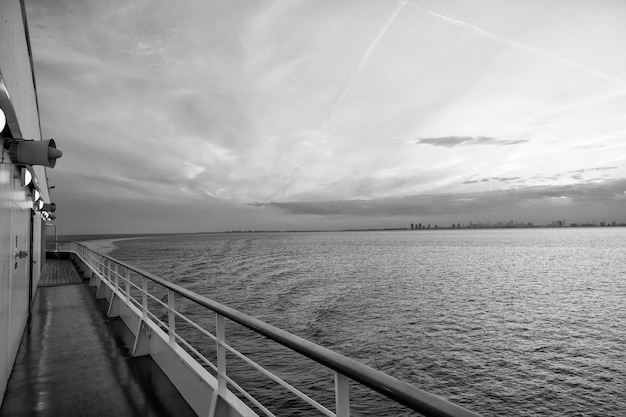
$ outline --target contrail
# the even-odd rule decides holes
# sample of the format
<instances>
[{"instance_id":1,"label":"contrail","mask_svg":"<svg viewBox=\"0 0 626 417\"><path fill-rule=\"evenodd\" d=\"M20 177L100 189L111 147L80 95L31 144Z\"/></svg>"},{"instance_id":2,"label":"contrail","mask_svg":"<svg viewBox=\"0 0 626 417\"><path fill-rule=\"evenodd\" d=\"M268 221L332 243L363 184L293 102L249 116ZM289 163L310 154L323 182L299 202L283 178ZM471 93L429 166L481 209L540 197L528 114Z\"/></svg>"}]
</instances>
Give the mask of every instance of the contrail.
<instances>
[{"instance_id":1,"label":"contrail","mask_svg":"<svg viewBox=\"0 0 626 417\"><path fill-rule=\"evenodd\" d=\"M384 35L391 25L401 10L407 2L407 0L403 0L398 6L391 15L377 35L371 43L365 53L362 57L357 67L349 77L343 88L339 91L331 105L330 109L322 121L318 130L320 132L323 130L328 120L352 89L356 81L366 66L370 56L380 40Z\"/></svg>"},{"instance_id":2,"label":"contrail","mask_svg":"<svg viewBox=\"0 0 626 417\"><path fill-rule=\"evenodd\" d=\"M494 33L460 20L455 19L430 11L419 5L408 1L409 5L447 22L453 24L464 27L471 30L476 33L489 38L494 39L512 46L532 52L562 63L569 66L583 71L605 80L618 83L626 87L626 82L620 78L616 77L571 61L560 56L518 41ZM408 2L405 1L402 6Z\"/></svg>"}]
</instances>

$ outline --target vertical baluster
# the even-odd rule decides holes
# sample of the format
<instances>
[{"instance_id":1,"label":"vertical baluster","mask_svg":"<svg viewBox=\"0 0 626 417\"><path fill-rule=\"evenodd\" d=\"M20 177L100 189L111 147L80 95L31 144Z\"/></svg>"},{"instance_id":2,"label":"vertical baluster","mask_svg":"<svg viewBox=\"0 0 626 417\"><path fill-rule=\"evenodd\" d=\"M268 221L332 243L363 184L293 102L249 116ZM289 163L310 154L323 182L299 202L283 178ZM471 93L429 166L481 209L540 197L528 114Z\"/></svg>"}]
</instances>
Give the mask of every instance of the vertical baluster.
<instances>
[{"instance_id":1,"label":"vertical baluster","mask_svg":"<svg viewBox=\"0 0 626 417\"><path fill-rule=\"evenodd\" d=\"M142 318L145 322L147 320L148 304L148 298L147 296L148 292L147 283L147 279L146 277L142 275L141 277L142 281Z\"/></svg>"},{"instance_id":2,"label":"vertical baluster","mask_svg":"<svg viewBox=\"0 0 626 417\"><path fill-rule=\"evenodd\" d=\"M120 288L119 283L118 264L116 263L112 265L114 266L113 272L115 277L115 287L118 292Z\"/></svg>"},{"instance_id":3,"label":"vertical baluster","mask_svg":"<svg viewBox=\"0 0 626 417\"><path fill-rule=\"evenodd\" d=\"M174 299L174 294L175 294L172 290L168 289L167 291L168 297L168 323L169 339L169 343L172 347L174 345L176 340L175 337L175 317L174 310L175 306Z\"/></svg>"},{"instance_id":4,"label":"vertical baluster","mask_svg":"<svg viewBox=\"0 0 626 417\"><path fill-rule=\"evenodd\" d=\"M218 378L218 393L222 396L226 391L226 350L224 346L225 340L225 331L224 316L216 313L216 330L217 356Z\"/></svg>"},{"instance_id":5,"label":"vertical baluster","mask_svg":"<svg viewBox=\"0 0 626 417\"><path fill-rule=\"evenodd\" d=\"M338 372L335 372L335 379L336 413L336 417L350 417L349 391L349 379L344 375Z\"/></svg>"},{"instance_id":6,"label":"vertical baluster","mask_svg":"<svg viewBox=\"0 0 626 417\"><path fill-rule=\"evenodd\" d=\"M130 271L128 268L124 268L125 270L125 284L126 300L129 305L130 303Z\"/></svg>"}]
</instances>

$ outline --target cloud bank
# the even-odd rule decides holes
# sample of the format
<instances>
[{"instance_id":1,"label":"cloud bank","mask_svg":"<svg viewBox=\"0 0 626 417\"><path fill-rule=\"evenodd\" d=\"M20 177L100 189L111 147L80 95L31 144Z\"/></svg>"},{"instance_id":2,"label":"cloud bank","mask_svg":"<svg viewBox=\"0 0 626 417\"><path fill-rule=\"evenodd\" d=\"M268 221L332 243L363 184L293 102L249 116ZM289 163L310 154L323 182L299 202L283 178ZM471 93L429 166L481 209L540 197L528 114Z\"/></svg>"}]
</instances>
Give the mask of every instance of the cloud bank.
<instances>
[{"instance_id":1,"label":"cloud bank","mask_svg":"<svg viewBox=\"0 0 626 417\"><path fill-rule=\"evenodd\" d=\"M539 220L545 212L552 217L560 212L562 217L573 215L579 215L592 209L597 211L593 214L602 218L609 216L623 218L620 207L626 207L626 179L597 183L555 186L530 187L486 192L407 196L405 197L364 200L297 202L274 202L254 205L260 207L275 207L288 214L301 215L374 217L415 217L446 218L451 215L483 221L508 219L510 215L525 216L519 220ZM548 222L551 217L541 219Z\"/></svg>"},{"instance_id":2,"label":"cloud bank","mask_svg":"<svg viewBox=\"0 0 626 417\"><path fill-rule=\"evenodd\" d=\"M472 136L446 136L448 137L425 138L421 138L414 142L416 145L427 145L451 148L457 147L476 146L507 146L520 144L528 142L528 140L521 139L515 140L511 140L482 136L470 137Z\"/></svg>"}]
</instances>

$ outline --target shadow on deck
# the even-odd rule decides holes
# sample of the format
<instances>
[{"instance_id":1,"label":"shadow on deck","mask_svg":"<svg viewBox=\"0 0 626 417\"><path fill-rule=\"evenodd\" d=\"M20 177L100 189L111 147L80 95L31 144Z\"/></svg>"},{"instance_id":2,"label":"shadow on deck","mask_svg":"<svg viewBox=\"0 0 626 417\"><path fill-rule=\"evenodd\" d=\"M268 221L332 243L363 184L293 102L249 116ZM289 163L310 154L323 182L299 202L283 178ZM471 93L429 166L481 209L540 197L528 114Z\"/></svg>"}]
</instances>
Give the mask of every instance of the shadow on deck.
<instances>
[{"instance_id":1,"label":"shadow on deck","mask_svg":"<svg viewBox=\"0 0 626 417\"><path fill-rule=\"evenodd\" d=\"M48 259L32 309L30 321L25 331L0 411L0 417L39 416L195 416L194 412L150 357L132 357L124 344L122 334L129 331L120 320L107 318L105 301L95 299L94 291L82 281L70 260L62 259Z\"/></svg>"}]
</instances>

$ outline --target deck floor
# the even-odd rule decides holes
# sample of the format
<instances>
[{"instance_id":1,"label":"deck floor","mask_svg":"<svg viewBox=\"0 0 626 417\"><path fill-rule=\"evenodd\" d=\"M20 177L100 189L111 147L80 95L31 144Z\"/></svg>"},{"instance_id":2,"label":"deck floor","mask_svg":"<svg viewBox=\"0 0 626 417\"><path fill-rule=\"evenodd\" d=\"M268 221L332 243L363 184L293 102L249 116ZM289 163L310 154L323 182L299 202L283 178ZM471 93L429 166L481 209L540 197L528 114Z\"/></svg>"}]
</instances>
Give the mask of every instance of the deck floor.
<instances>
[{"instance_id":1,"label":"deck floor","mask_svg":"<svg viewBox=\"0 0 626 417\"><path fill-rule=\"evenodd\" d=\"M75 268L71 261L63 259L47 259L40 278L39 287L43 287L70 284L80 284L83 282L78 272Z\"/></svg>"},{"instance_id":2,"label":"deck floor","mask_svg":"<svg viewBox=\"0 0 626 417\"><path fill-rule=\"evenodd\" d=\"M0 417L41 416L195 416L195 414L150 357L132 358L120 338L115 336L112 327L125 326L117 319L109 319L103 309L102 300L96 300L92 290L84 283L73 285L78 274L69 260L49 260L34 302L30 322L25 331L0 411Z\"/></svg>"}]
</instances>

